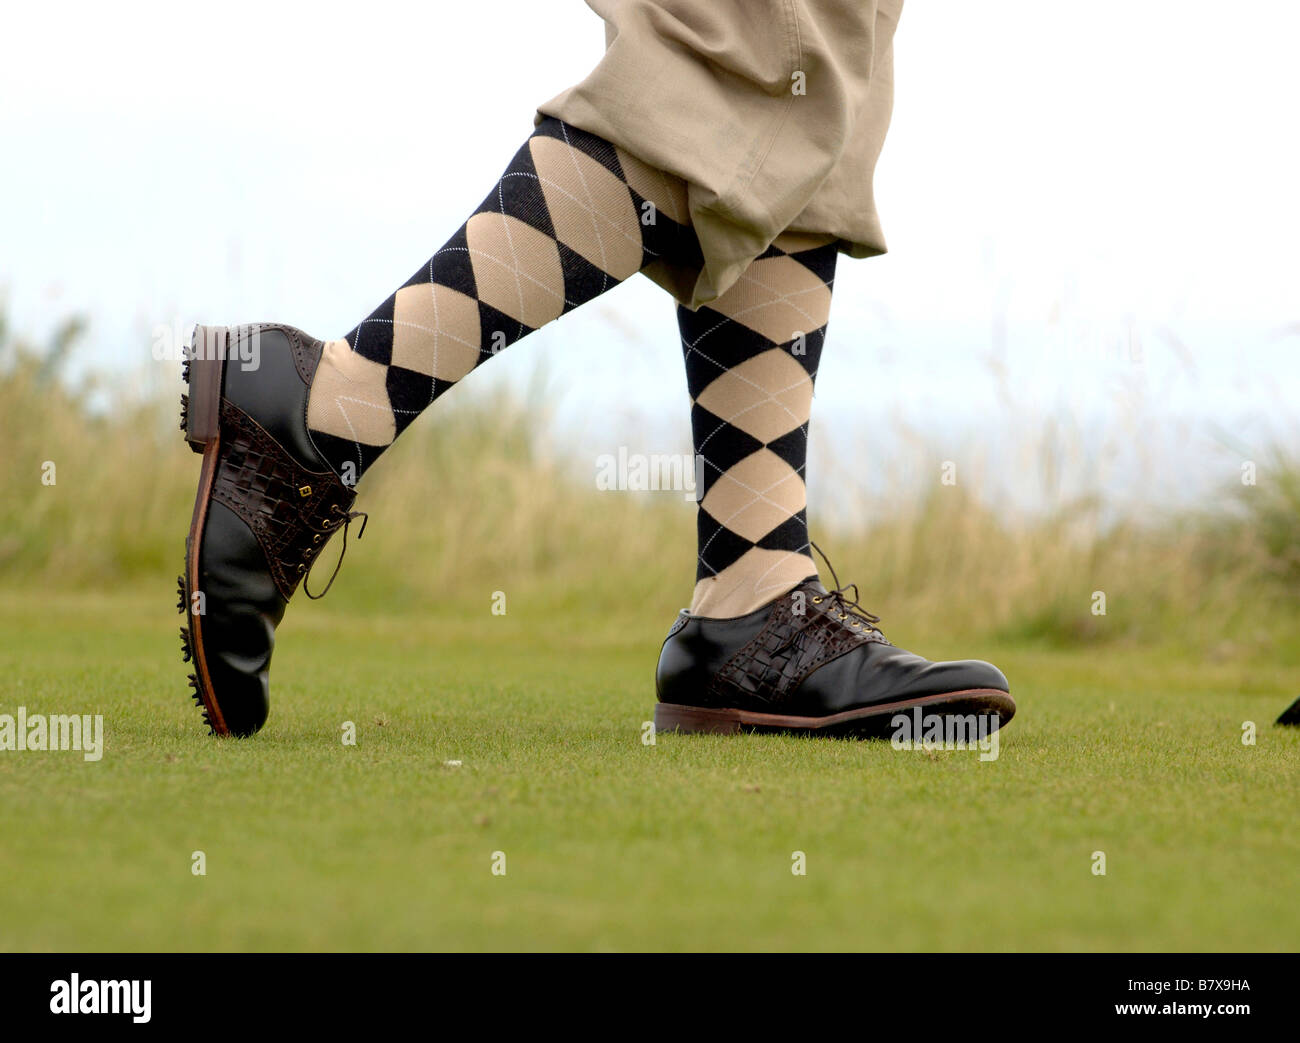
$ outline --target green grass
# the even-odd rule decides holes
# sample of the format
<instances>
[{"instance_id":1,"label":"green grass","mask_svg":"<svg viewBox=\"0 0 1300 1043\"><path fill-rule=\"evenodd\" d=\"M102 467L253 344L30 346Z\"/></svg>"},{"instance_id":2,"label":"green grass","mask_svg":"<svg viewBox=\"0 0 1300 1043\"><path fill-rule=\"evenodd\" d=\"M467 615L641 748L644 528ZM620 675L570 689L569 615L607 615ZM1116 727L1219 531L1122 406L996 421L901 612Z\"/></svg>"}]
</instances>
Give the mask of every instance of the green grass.
<instances>
[{"instance_id":1,"label":"green grass","mask_svg":"<svg viewBox=\"0 0 1300 1043\"><path fill-rule=\"evenodd\" d=\"M295 605L281 631L270 725L253 741L212 741L188 703L166 591L80 596L28 589L0 590L0 713L104 713L107 751L97 764L74 753L0 752L0 948L7 950L519 949L1292 950L1300 933L1300 905L1292 899L1300 841L1295 819L1300 733L1270 723L1300 687L1297 670L1280 659L1225 652L1219 661L1174 650L959 642L933 637L916 649L933 657L976 654L998 661L1011 678L1021 709L991 764L971 752L897 752L886 743L660 735L655 747L642 746L640 724L651 715L653 662L672 607L586 612L530 593L511 598L506 617L489 614L490 590L450 589L442 613L350 616L345 588L323 607ZM358 746L341 745L342 721L359 725ZM1244 720L1259 723L1257 746L1241 744ZM207 876L190 874L192 851L206 852ZM506 852L507 875L490 874L492 852ZM793 851L806 852L807 876L791 875ZM1090 872L1095 850L1107 855L1107 876Z\"/></svg>"}]
</instances>

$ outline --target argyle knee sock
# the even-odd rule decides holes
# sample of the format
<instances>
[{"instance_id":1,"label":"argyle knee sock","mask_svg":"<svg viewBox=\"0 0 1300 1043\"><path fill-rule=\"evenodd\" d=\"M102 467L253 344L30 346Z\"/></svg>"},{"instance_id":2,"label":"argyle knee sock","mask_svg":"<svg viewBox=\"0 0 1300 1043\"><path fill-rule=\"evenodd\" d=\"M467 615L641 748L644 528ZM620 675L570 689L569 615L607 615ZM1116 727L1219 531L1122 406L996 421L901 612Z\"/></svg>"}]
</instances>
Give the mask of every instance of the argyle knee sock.
<instances>
[{"instance_id":1,"label":"argyle knee sock","mask_svg":"<svg viewBox=\"0 0 1300 1043\"><path fill-rule=\"evenodd\" d=\"M826 333L837 248L824 237L784 235L746 270L737 284L712 303L693 312L679 306L678 317L692 407L692 428L696 454L703 459L703 486L698 507L698 567L691 613L719 618L747 614L817 573L807 533L805 477L808 429L814 382Z\"/></svg>"},{"instance_id":2,"label":"argyle knee sock","mask_svg":"<svg viewBox=\"0 0 1300 1043\"><path fill-rule=\"evenodd\" d=\"M327 342L310 392L307 423L318 448L351 485L424 409L475 367L521 337L600 294L655 260L696 265L699 248L689 224L684 181L655 170L600 138L548 118L536 128L484 202L449 241L399 289L343 339Z\"/></svg>"}]
</instances>

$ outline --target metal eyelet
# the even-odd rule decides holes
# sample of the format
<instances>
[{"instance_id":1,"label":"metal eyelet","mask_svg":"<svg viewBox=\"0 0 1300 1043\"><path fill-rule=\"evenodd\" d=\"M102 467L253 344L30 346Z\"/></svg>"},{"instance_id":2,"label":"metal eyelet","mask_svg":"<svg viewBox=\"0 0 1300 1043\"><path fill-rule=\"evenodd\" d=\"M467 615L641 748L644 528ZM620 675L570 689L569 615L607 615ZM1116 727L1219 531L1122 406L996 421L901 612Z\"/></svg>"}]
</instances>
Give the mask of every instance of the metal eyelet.
<instances>
[{"instance_id":1,"label":"metal eyelet","mask_svg":"<svg viewBox=\"0 0 1300 1043\"><path fill-rule=\"evenodd\" d=\"M321 533L317 533L313 535L312 540L313 543L319 543L321 539Z\"/></svg>"},{"instance_id":2,"label":"metal eyelet","mask_svg":"<svg viewBox=\"0 0 1300 1043\"><path fill-rule=\"evenodd\" d=\"M814 604L820 604L823 599L819 596L813 596L812 600Z\"/></svg>"},{"instance_id":3,"label":"metal eyelet","mask_svg":"<svg viewBox=\"0 0 1300 1043\"><path fill-rule=\"evenodd\" d=\"M297 572L302 573L306 571L306 565L303 563L299 563L297 567Z\"/></svg>"}]
</instances>

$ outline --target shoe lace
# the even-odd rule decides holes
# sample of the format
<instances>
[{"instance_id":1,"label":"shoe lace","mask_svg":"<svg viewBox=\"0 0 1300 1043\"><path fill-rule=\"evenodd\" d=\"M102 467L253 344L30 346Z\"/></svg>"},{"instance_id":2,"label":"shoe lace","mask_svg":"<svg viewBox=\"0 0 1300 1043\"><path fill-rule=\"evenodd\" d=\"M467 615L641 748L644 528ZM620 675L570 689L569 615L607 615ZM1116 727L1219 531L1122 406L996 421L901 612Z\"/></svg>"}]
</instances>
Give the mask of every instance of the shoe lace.
<instances>
[{"instance_id":1,"label":"shoe lace","mask_svg":"<svg viewBox=\"0 0 1300 1043\"><path fill-rule=\"evenodd\" d=\"M868 610L860 603L860 593L856 583L841 584L834 568L826 555L815 542L809 541L812 547L826 564L835 586L823 595L813 595L810 600L816 605L825 605L807 614L807 619L802 627L796 628L775 650L779 653L789 647L816 618L833 614L838 622L846 623L853 629L865 628L883 636L877 624L881 622L881 618Z\"/></svg>"},{"instance_id":2,"label":"shoe lace","mask_svg":"<svg viewBox=\"0 0 1300 1043\"><path fill-rule=\"evenodd\" d=\"M831 574L835 587L829 591L827 596L831 602L826 611L830 611L832 606L838 606L840 611L839 620L844 621L851 616L865 624L869 630L882 633L877 625L882 618L867 610L860 602L860 593L857 583L841 584L833 566L823 551L814 542L810 541L812 547L826 564ZM847 596L852 592L852 597Z\"/></svg>"},{"instance_id":3,"label":"shoe lace","mask_svg":"<svg viewBox=\"0 0 1300 1043\"><path fill-rule=\"evenodd\" d=\"M350 525L353 520L360 518L361 524L358 534L358 541L363 537L368 517L365 511L343 511L335 504L331 510L342 518L343 532L343 542L341 551L333 571L324 589L318 594L313 594L308 587L308 581L315 562L311 560L309 551L304 552L304 561L298 569L304 573L302 587L308 598L315 600L321 599L327 594L339 572L345 556ZM336 528L341 522L324 522L326 530Z\"/></svg>"}]
</instances>

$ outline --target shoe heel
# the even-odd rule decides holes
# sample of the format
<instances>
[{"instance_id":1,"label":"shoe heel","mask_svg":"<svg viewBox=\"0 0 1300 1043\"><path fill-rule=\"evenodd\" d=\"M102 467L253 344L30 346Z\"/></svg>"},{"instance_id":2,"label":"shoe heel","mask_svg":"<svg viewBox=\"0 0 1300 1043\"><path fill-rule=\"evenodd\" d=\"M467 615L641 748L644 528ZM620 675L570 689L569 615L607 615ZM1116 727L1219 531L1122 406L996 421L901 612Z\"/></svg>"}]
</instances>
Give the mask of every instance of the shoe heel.
<instances>
[{"instance_id":1,"label":"shoe heel","mask_svg":"<svg viewBox=\"0 0 1300 1043\"><path fill-rule=\"evenodd\" d=\"M698 707L659 702L655 705L654 721L655 731L674 731L689 733L733 734L741 730L741 720L736 711Z\"/></svg>"},{"instance_id":2,"label":"shoe heel","mask_svg":"<svg viewBox=\"0 0 1300 1043\"><path fill-rule=\"evenodd\" d=\"M194 330L183 368L184 376L188 386L188 394L182 397L181 425L188 443L196 453L202 453L205 445L217 437L219 427L220 405L225 361L228 348L229 330L225 327L206 327L198 324Z\"/></svg>"}]
</instances>

